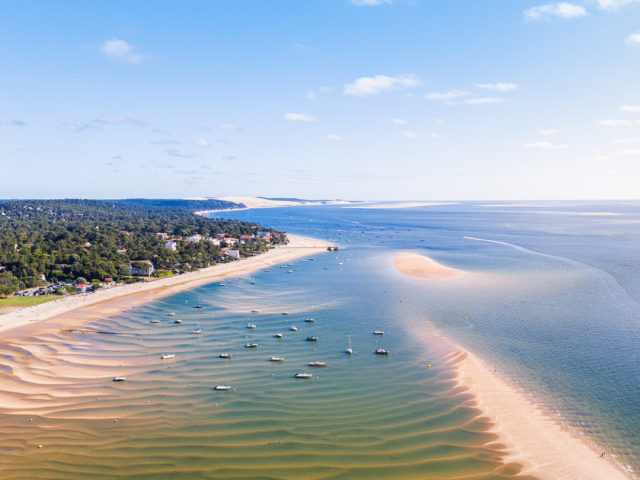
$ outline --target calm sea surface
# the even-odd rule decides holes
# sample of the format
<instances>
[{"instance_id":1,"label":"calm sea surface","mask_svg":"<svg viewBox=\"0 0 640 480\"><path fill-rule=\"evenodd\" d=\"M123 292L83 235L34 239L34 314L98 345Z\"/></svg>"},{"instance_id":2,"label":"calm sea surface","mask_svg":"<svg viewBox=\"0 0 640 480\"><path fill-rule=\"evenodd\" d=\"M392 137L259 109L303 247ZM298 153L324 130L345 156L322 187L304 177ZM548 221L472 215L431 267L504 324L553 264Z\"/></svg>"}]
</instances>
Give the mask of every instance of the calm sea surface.
<instances>
[{"instance_id":1,"label":"calm sea surface","mask_svg":"<svg viewBox=\"0 0 640 480\"><path fill-rule=\"evenodd\" d=\"M342 248L336 253L314 253L280 269L278 265L221 287L218 282L132 309L88 327L127 333L115 336L50 333L46 341L69 345L82 342L81 354L107 366L122 361L123 368L104 367L105 378L64 382L56 387L70 393L70 403L46 415L0 415L0 478L247 478L292 479L375 478L420 479L453 478L494 479L516 475L518 466L502 465L500 452L468 395L454 387L452 366L446 363L447 347L423 341L423 335L440 333L485 359L588 440L605 447L635 472L640 464L640 203L565 203L523 207L470 204L389 210L372 210L334 206L236 211L231 217L258 222L293 233L331 240ZM393 267L392 258L400 252L422 253L448 266L474 273L453 281L430 282L400 275ZM119 373L133 381L118 385L108 380ZM315 374L311 381L292 378L302 372ZM285 363L268 363L271 355L285 357ZM312 361L328 362L325 368L306 367ZM189 334L199 324L205 332L201 337ZM212 391L216 385L230 385L230 392ZM392 352L388 357L372 353L382 347ZM159 361L162 353L175 353L175 359ZM260 344L257 349L242 348L248 341ZM234 355L230 361L217 358L222 352ZM355 355L344 354L350 339ZM184 322L174 326L170 311ZM590 215L594 212L620 213L616 216ZM305 342L307 335L318 337L318 342ZM373 336L373 330L384 330L385 336ZM191 308L200 301L203 310Z\"/></svg>"}]
</instances>

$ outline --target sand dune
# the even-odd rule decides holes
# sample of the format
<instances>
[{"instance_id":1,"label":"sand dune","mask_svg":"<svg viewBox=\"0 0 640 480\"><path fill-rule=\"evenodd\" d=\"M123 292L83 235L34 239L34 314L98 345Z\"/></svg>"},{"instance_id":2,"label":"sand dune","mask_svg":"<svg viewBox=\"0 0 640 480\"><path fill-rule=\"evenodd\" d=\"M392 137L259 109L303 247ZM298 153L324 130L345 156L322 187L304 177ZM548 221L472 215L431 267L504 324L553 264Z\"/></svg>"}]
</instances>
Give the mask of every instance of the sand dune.
<instances>
[{"instance_id":1,"label":"sand dune","mask_svg":"<svg viewBox=\"0 0 640 480\"><path fill-rule=\"evenodd\" d=\"M394 257L394 263L398 271L409 276L432 280L453 279L461 276L464 272L444 266L427 257L415 254L406 253Z\"/></svg>"}]
</instances>

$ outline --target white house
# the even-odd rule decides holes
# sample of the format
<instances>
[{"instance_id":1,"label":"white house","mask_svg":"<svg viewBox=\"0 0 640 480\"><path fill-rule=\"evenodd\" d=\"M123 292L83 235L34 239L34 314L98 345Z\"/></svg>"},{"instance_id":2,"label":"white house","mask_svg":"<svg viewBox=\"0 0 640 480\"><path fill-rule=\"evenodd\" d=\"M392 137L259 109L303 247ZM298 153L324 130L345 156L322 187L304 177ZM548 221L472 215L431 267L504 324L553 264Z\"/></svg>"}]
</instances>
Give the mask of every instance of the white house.
<instances>
[{"instance_id":1,"label":"white house","mask_svg":"<svg viewBox=\"0 0 640 480\"><path fill-rule=\"evenodd\" d=\"M173 241L168 241L170 242L165 243L165 248L170 249L173 251L176 251L177 247L177 242Z\"/></svg>"},{"instance_id":2,"label":"white house","mask_svg":"<svg viewBox=\"0 0 640 480\"><path fill-rule=\"evenodd\" d=\"M269 237L270 235L270 233L268 232L258 232L257 235L258 238Z\"/></svg>"},{"instance_id":3,"label":"white house","mask_svg":"<svg viewBox=\"0 0 640 480\"><path fill-rule=\"evenodd\" d=\"M143 261L132 261L128 264L132 275L150 275L154 270L153 264L148 259ZM132 265L139 263L143 263L148 266L145 268L137 268Z\"/></svg>"},{"instance_id":4,"label":"white house","mask_svg":"<svg viewBox=\"0 0 640 480\"><path fill-rule=\"evenodd\" d=\"M215 245L218 246L220 245L220 240L221 239L212 237L208 237L207 236L206 241L210 242Z\"/></svg>"},{"instance_id":5,"label":"white house","mask_svg":"<svg viewBox=\"0 0 640 480\"><path fill-rule=\"evenodd\" d=\"M238 250L234 250L230 249L226 251L226 253L227 255L235 259L239 259L240 258L240 254Z\"/></svg>"},{"instance_id":6,"label":"white house","mask_svg":"<svg viewBox=\"0 0 640 480\"><path fill-rule=\"evenodd\" d=\"M195 234L192 236L187 238L187 241L190 243L197 243L203 239L203 237L199 234Z\"/></svg>"}]
</instances>

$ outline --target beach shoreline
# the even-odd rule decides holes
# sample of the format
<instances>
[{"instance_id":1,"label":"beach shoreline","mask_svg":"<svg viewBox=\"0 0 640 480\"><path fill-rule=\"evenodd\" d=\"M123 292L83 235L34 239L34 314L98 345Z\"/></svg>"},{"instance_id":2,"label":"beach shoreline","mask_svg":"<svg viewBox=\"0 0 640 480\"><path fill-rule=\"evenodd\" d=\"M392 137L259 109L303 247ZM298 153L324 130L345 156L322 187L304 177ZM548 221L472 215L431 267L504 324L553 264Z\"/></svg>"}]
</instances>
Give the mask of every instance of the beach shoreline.
<instances>
[{"instance_id":1,"label":"beach shoreline","mask_svg":"<svg viewBox=\"0 0 640 480\"><path fill-rule=\"evenodd\" d=\"M450 351L445 360L455 366L457 385L471 394L475 400L474 405L491 424L489 431L499 438L495 442L505 454L504 463L518 464L523 468L519 475L527 475L544 480L628 480L634 478L608 454L604 457L599 456L606 447L599 450L585 439L579 437L551 413L539 405L524 391L507 378L502 376L497 368L488 366L483 358L458 345L440 332L436 333L413 326L414 333L425 342L443 343ZM398 255L393 262L397 271L411 277L440 282L454 282L461 277L437 276L441 268L447 268L433 261L422 266L426 273L420 276L398 265Z\"/></svg>"},{"instance_id":2,"label":"beach shoreline","mask_svg":"<svg viewBox=\"0 0 640 480\"><path fill-rule=\"evenodd\" d=\"M309 254L315 251L325 251L329 243L320 240L292 235L287 235L290 241L289 245L276 247L265 253L222 265L217 265L182 275L176 275L147 282L106 288L93 293L73 296L35 306L12 311L0 316L0 334L8 331L28 325L52 319L79 309L119 299L119 298L144 294L144 300L134 304L140 304L213 282L231 275L248 274L260 269Z\"/></svg>"}]
</instances>

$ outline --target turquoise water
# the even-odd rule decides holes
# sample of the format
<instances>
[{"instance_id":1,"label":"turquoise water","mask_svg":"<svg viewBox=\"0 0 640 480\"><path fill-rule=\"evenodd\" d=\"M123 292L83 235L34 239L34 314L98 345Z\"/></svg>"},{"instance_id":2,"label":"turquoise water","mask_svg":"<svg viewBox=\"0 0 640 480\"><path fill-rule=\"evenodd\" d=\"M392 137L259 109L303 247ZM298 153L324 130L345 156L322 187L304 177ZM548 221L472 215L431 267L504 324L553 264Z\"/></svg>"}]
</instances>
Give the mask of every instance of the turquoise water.
<instances>
[{"instance_id":1,"label":"turquoise water","mask_svg":"<svg viewBox=\"0 0 640 480\"><path fill-rule=\"evenodd\" d=\"M603 444L624 464L638 469L640 441L638 300L640 287L637 265L640 232L637 205L576 204L529 208L465 205L377 211L334 207L307 207L234 212L234 218L253 220L292 232L339 242L339 253L322 253L253 275L223 287L218 282L98 320L90 319L86 327L123 333L119 335L64 334L55 323L32 339L27 328L7 355L26 364L30 344L46 343L54 352L73 347L60 361L66 365L97 364L102 376L61 381L55 388L70 395L66 404L43 413L0 416L1 478L457 478L494 479L517 475L517 465L503 465L499 445L487 446L494 438L467 393L455 388L448 347L424 341L422 336L439 331L483 358L537 396L537 400L594 443ZM400 252L423 253L449 266L474 273L455 281L427 282L398 274L391 259ZM624 213L618 217L536 213L540 211ZM132 381L119 385L108 380L119 373ZM318 378L297 381L293 376L304 371ZM312 361L328 362L326 369L306 367ZM287 358L281 365L267 362L271 355ZM373 355L380 346L392 352L388 357ZM231 392L213 392L215 385L230 385ZM166 313L174 312L184 323L178 327ZM199 323L205 332L201 337L189 334ZM344 355L350 335L355 355ZM159 361L162 353L175 353L174 360ZM260 344L256 350L242 348L248 341ZM222 352L234 354L232 361L218 358ZM305 342L306 335L318 336L319 342ZM153 317L163 320L159 325L148 324ZM385 336L373 336L373 330L385 330ZM201 311L190 307L198 302L205 306ZM247 330L249 321L259 328Z\"/></svg>"}]
</instances>

